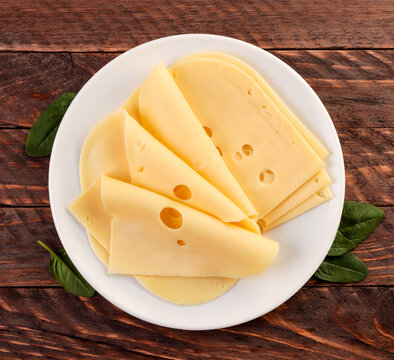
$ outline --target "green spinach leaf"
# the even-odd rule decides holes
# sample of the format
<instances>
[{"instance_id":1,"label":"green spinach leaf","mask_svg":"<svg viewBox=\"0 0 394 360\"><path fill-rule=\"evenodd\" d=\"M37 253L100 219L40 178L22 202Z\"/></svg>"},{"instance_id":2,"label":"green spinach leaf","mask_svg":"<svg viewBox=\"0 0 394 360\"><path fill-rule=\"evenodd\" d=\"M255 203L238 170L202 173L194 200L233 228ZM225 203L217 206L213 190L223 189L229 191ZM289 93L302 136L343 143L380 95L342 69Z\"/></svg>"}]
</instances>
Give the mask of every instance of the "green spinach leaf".
<instances>
[{"instance_id":1,"label":"green spinach leaf","mask_svg":"<svg viewBox=\"0 0 394 360\"><path fill-rule=\"evenodd\" d=\"M86 297L92 297L95 293L95 291L90 285L82 276L75 267L69 258L65 250L63 249L56 251L54 251L41 241L37 242L46 249L51 255L48 267L49 270L57 282L66 290L72 294L79 296Z\"/></svg>"},{"instance_id":2,"label":"green spinach leaf","mask_svg":"<svg viewBox=\"0 0 394 360\"><path fill-rule=\"evenodd\" d=\"M54 100L40 116L35 123L29 132L26 142L26 153L31 156L42 156L49 155L51 152L53 144L58 128L63 117L69 106L75 97L77 93L65 93Z\"/></svg>"},{"instance_id":3,"label":"green spinach leaf","mask_svg":"<svg viewBox=\"0 0 394 360\"><path fill-rule=\"evenodd\" d=\"M356 256L351 253L347 253L340 256L330 257L332 256L327 256L314 275L319 279L331 282L347 283L352 282L358 282L363 280L367 277L368 273L368 269L366 265Z\"/></svg>"},{"instance_id":4,"label":"green spinach leaf","mask_svg":"<svg viewBox=\"0 0 394 360\"><path fill-rule=\"evenodd\" d=\"M341 221L333 244L328 253L329 256L337 256L342 255L353 249L363 241L375 228L381 221L384 218L385 214L382 210L370 204L363 203L352 201L346 201L344 205Z\"/></svg>"}]
</instances>

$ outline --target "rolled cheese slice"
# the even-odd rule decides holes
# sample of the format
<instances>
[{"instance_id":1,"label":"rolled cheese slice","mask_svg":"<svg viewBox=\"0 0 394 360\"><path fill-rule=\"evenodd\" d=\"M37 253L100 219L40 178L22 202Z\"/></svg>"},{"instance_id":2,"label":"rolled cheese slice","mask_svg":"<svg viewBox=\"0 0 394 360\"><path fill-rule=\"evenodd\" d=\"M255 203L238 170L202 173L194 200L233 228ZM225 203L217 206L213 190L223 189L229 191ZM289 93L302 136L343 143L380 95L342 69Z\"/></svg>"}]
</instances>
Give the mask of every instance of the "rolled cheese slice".
<instances>
[{"instance_id":1,"label":"rolled cheese slice","mask_svg":"<svg viewBox=\"0 0 394 360\"><path fill-rule=\"evenodd\" d=\"M252 67L240 59L222 52L204 52L200 53L195 53L180 59L174 64L174 67L183 62L191 59L210 58L222 60L231 63L247 73L262 89L271 99L282 113L288 119L314 150L322 159L328 156L329 152L324 146L316 137L300 120L289 108L284 101L282 101L278 95L261 75Z\"/></svg>"},{"instance_id":2,"label":"rolled cheese slice","mask_svg":"<svg viewBox=\"0 0 394 360\"><path fill-rule=\"evenodd\" d=\"M102 175L101 184L101 190L104 206L108 212L112 214L110 252L108 271L113 274L155 275L162 276L219 277L237 278L256 275L265 270L274 260L279 248L278 243L234 225L224 223L211 216L137 186L125 183Z\"/></svg>"},{"instance_id":3,"label":"rolled cheese slice","mask_svg":"<svg viewBox=\"0 0 394 360\"><path fill-rule=\"evenodd\" d=\"M257 212L227 167L220 155L221 150L216 148L191 109L166 67L161 63L154 68L140 88L139 101L139 112L141 125L162 143L231 200L248 216L254 216Z\"/></svg>"},{"instance_id":4,"label":"rolled cheese slice","mask_svg":"<svg viewBox=\"0 0 394 360\"><path fill-rule=\"evenodd\" d=\"M220 148L225 162L257 210L259 219L265 216L307 181L323 167L323 162L292 124L286 118L271 99L247 73L230 63L219 59L193 59L182 62L170 69L178 86L203 126L209 129L214 144Z\"/></svg>"},{"instance_id":5,"label":"rolled cheese slice","mask_svg":"<svg viewBox=\"0 0 394 360\"><path fill-rule=\"evenodd\" d=\"M174 200L187 204L187 205L216 217L224 222L230 222L235 223L249 230L259 234L260 230L256 222L247 217L236 205L189 166L146 131L137 121L125 113L125 137L126 153L128 160L131 178L133 184L150 190Z\"/></svg>"}]
</instances>

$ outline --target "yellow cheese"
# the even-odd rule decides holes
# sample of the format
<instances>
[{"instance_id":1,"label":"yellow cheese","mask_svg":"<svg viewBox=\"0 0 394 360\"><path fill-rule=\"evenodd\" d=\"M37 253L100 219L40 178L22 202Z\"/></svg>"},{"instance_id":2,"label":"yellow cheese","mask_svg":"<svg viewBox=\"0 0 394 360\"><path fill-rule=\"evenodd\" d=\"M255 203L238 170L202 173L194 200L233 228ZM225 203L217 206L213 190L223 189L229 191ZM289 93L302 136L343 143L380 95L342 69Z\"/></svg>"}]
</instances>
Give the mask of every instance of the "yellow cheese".
<instances>
[{"instance_id":1,"label":"yellow cheese","mask_svg":"<svg viewBox=\"0 0 394 360\"><path fill-rule=\"evenodd\" d=\"M214 145L189 106L164 64L159 64L149 75L143 84L141 85L139 99L141 125L163 144L172 151L238 206L247 216L254 216L256 212L249 200L222 160L219 151Z\"/></svg>"},{"instance_id":2,"label":"yellow cheese","mask_svg":"<svg viewBox=\"0 0 394 360\"><path fill-rule=\"evenodd\" d=\"M323 167L323 162L270 98L249 75L232 64L218 59L197 59L185 61L172 67L171 71L178 86L203 126L207 127L212 134L212 139L215 145L220 148L227 166L238 181L258 212L258 218L262 218L289 196Z\"/></svg>"},{"instance_id":3,"label":"yellow cheese","mask_svg":"<svg viewBox=\"0 0 394 360\"><path fill-rule=\"evenodd\" d=\"M71 203L68 207L71 212L95 239L108 251L110 247L110 238L111 232L110 223L113 216L107 212L103 205L101 195L101 179L100 177L92 184L76 199Z\"/></svg>"},{"instance_id":4,"label":"yellow cheese","mask_svg":"<svg viewBox=\"0 0 394 360\"><path fill-rule=\"evenodd\" d=\"M124 140L124 111L118 111L96 125L86 139L81 154L80 171L81 185L84 190L99 178L101 173L109 174L120 179L129 180L129 170L127 160L125 162ZM151 277L143 282L138 275L136 278L146 289L162 299L185 305L210 301L229 290L236 280L225 278L203 278L161 277L155 280ZM108 264L110 235L110 216L102 206L99 182L70 205L70 209L83 225L97 236L88 234L89 241L94 252L104 264ZM122 105L135 116L138 108L138 91ZM244 227L250 226L249 220L245 219ZM89 216L90 222L86 221Z\"/></svg>"},{"instance_id":5,"label":"yellow cheese","mask_svg":"<svg viewBox=\"0 0 394 360\"><path fill-rule=\"evenodd\" d=\"M140 116L139 115L139 91L140 93L139 87L138 89L134 91L132 95L121 105L121 108L125 109L131 117L132 117L136 120L139 121Z\"/></svg>"},{"instance_id":6,"label":"yellow cheese","mask_svg":"<svg viewBox=\"0 0 394 360\"><path fill-rule=\"evenodd\" d=\"M314 194L323 188L327 186L332 182L326 171L322 169L303 185L298 189L288 198L281 203L268 214L261 219L264 223L266 227L282 216L287 213L305 200L312 196L310 194Z\"/></svg>"},{"instance_id":7,"label":"yellow cheese","mask_svg":"<svg viewBox=\"0 0 394 360\"><path fill-rule=\"evenodd\" d=\"M170 277L134 276L148 291L163 299L177 304L186 305L190 305L202 303L213 300L230 289L237 280L233 278L215 277L207 277L203 278L195 277ZM96 182L89 187L86 191L69 206L70 210L77 219L84 225L88 232L88 238L93 251L102 263L107 267L109 262L109 254L111 223L112 216L106 211L101 202L101 177ZM89 232L94 232L97 236L95 237Z\"/></svg>"},{"instance_id":8,"label":"yellow cheese","mask_svg":"<svg viewBox=\"0 0 394 360\"><path fill-rule=\"evenodd\" d=\"M329 187L326 187L316 193L298 205L281 217L267 226L264 223L260 222L264 230L265 231L269 230L290 220L321 204L331 199L332 199L333 195Z\"/></svg>"},{"instance_id":9,"label":"yellow cheese","mask_svg":"<svg viewBox=\"0 0 394 360\"><path fill-rule=\"evenodd\" d=\"M257 223L250 219L231 201L178 157L152 136L135 120L126 114L125 129L125 134L126 154L128 159L132 183L177 201L183 202L187 205L216 217L225 222L231 222L236 223L243 222L239 224L256 233L260 233Z\"/></svg>"},{"instance_id":10,"label":"yellow cheese","mask_svg":"<svg viewBox=\"0 0 394 360\"><path fill-rule=\"evenodd\" d=\"M101 185L101 192L104 205L107 211L114 215L111 225L110 257L108 271L113 274L127 274L173 276L210 277L214 276L234 278L244 277L258 274L265 270L274 260L278 251L278 243L234 225L224 223L206 214L142 188L104 176L102 176Z\"/></svg>"},{"instance_id":11,"label":"yellow cheese","mask_svg":"<svg viewBox=\"0 0 394 360\"><path fill-rule=\"evenodd\" d=\"M93 251L100 261L107 267L109 262L109 254L108 250L105 249L92 235L88 233L88 236L89 242Z\"/></svg>"},{"instance_id":12,"label":"yellow cheese","mask_svg":"<svg viewBox=\"0 0 394 360\"><path fill-rule=\"evenodd\" d=\"M136 277L140 284L164 300L181 305L194 305L204 303L216 298L228 291L238 280L232 278L212 277L195 278L177 277L140 276L139 276Z\"/></svg>"},{"instance_id":13,"label":"yellow cheese","mask_svg":"<svg viewBox=\"0 0 394 360\"><path fill-rule=\"evenodd\" d=\"M244 71L253 78L256 82L272 100L284 115L293 125L321 158L327 157L329 153L325 147L322 144L288 107L279 97L271 87L261 75L249 65L238 58L229 55L224 53L216 52L204 52L202 53L192 54L177 61L174 65L180 64L182 62L190 59L207 58L212 58L226 61L236 66Z\"/></svg>"},{"instance_id":14,"label":"yellow cheese","mask_svg":"<svg viewBox=\"0 0 394 360\"><path fill-rule=\"evenodd\" d=\"M120 180L130 182L130 178L127 160L124 148L124 110L118 110L101 121L94 127L87 137L82 147L80 159L80 178L82 190L84 190L92 184L103 173Z\"/></svg>"},{"instance_id":15,"label":"yellow cheese","mask_svg":"<svg viewBox=\"0 0 394 360\"><path fill-rule=\"evenodd\" d=\"M228 291L235 283L238 279L215 277L194 278L188 277L168 277L146 276L137 276L136 278L140 284L155 295L166 301L181 305L192 305L204 303L214 299ZM109 260L109 252L103 248L95 238L89 235L89 240L94 252L104 265L108 266Z\"/></svg>"}]
</instances>

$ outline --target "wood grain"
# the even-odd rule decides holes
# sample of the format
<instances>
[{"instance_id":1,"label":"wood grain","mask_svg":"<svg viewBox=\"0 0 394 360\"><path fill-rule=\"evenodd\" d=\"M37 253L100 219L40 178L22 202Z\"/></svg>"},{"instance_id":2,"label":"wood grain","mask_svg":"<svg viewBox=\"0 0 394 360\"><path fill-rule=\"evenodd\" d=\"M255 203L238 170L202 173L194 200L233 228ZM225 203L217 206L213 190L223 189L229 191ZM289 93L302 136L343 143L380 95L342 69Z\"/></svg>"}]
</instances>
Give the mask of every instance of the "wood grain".
<instances>
[{"instance_id":1,"label":"wood grain","mask_svg":"<svg viewBox=\"0 0 394 360\"><path fill-rule=\"evenodd\" d=\"M0 288L0 358L5 359L25 358L34 359L43 354L48 357L59 359L75 358L82 359L94 358L103 359L135 358L184 359L296 359L391 359L393 354L393 310L394 292L391 288L304 288L287 302L267 315L242 325L222 330L198 332L189 332L169 329L145 323L120 311L98 295L90 299L82 299L71 295L60 289L22 289Z\"/></svg>"},{"instance_id":2,"label":"wood grain","mask_svg":"<svg viewBox=\"0 0 394 360\"><path fill-rule=\"evenodd\" d=\"M156 38L170 35L188 33L210 33L238 38L266 48L387 48L393 46L392 27L394 5L391 0L355 0L351 1L341 0L324 1L310 0L289 1L285 0L256 0L252 1L222 0L215 1L205 0L192 1L188 0L160 0L128 1L115 0L111 1L97 0L93 3L74 0L32 1L28 5L22 0L2 0L0 4L0 50L47 51L123 51L142 43Z\"/></svg>"},{"instance_id":3,"label":"wood grain","mask_svg":"<svg viewBox=\"0 0 394 360\"><path fill-rule=\"evenodd\" d=\"M271 52L286 62L304 77L317 93L327 108L337 128L372 127L393 127L392 115L394 111L394 50L381 50L327 51L317 50L276 51ZM119 54L17 53L0 53L0 127L30 127L52 99L64 92L78 92L84 83L99 69Z\"/></svg>"},{"instance_id":4,"label":"wood grain","mask_svg":"<svg viewBox=\"0 0 394 360\"><path fill-rule=\"evenodd\" d=\"M49 254L37 244L37 240L43 241L55 249L61 248L52 220L49 208L0 208L0 286L58 286L52 278L47 269ZM394 207L385 207L386 217L383 221L375 230L354 252L369 267L369 277L356 286L394 285L394 248L392 243ZM332 284L312 279L305 286L344 286L340 284Z\"/></svg>"},{"instance_id":5,"label":"wood grain","mask_svg":"<svg viewBox=\"0 0 394 360\"><path fill-rule=\"evenodd\" d=\"M346 169L346 179L347 183L346 194L347 199L372 203L379 206L393 205L393 178L393 128L354 128L352 129L338 129L339 136L342 144ZM18 129L2 129L0 133L0 161L2 168L0 175L0 205L19 206L26 206L49 205L47 186L48 157L34 158L27 156L24 149L28 130Z\"/></svg>"}]
</instances>

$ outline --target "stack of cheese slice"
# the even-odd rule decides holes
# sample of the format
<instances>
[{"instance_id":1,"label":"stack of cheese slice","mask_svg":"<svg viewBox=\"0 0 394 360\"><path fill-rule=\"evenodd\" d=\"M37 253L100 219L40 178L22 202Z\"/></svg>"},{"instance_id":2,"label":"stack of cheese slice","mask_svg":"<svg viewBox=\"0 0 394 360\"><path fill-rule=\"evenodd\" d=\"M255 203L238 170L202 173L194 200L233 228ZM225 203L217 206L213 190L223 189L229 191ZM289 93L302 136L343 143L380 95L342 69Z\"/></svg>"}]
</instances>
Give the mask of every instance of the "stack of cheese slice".
<instances>
[{"instance_id":1,"label":"stack of cheese slice","mask_svg":"<svg viewBox=\"0 0 394 360\"><path fill-rule=\"evenodd\" d=\"M329 188L331 180L324 168L323 159L328 156L328 151L279 98L262 77L251 67L237 58L221 53L210 52L191 55L176 62L170 69L173 78L202 125L206 128L213 142L221 151L224 161L243 189L257 211L257 217L264 230L275 227L332 198L332 194Z\"/></svg>"},{"instance_id":2,"label":"stack of cheese slice","mask_svg":"<svg viewBox=\"0 0 394 360\"><path fill-rule=\"evenodd\" d=\"M259 274L272 263L278 251L278 243L260 235L257 219L266 230L292 218L330 198L331 194L328 187L330 180L323 167L323 159L327 154L323 146L280 101L260 76L239 60L220 53L208 53L195 55L178 61L168 70L162 63L155 67L144 82L118 110L97 124L86 139L81 152L80 171L82 194L68 207L74 216L85 226L92 248L111 274L121 274L133 276L152 293L168 301L184 305L202 303L213 299L227 291L239 278Z\"/></svg>"}]
</instances>

